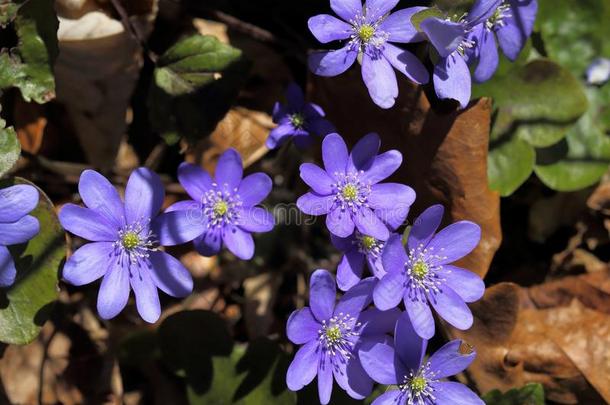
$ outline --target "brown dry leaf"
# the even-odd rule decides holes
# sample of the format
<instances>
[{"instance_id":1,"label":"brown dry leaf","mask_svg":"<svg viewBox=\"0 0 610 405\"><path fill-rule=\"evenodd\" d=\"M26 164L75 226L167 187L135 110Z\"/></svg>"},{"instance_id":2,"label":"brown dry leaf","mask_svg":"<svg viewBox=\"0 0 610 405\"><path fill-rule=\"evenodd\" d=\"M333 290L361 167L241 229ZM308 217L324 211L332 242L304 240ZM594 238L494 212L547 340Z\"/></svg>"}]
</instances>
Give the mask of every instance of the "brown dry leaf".
<instances>
[{"instance_id":1,"label":"brown dry leaf","mask_svg":"<svg viewBox=\"0 0 610 405\"><path fill-rule=\"evenodd\" d=\"M607 349L610 345L610 317L607 312L610 307L610 296L600 290L594 291L591 286L585 286L586 282L575 277L567 277L561 280L526 289L510 283L501 283L488 289L483 299L471 305L475 320L472 329L465 331L447 328L450 337L465 339L477 349L477 359L466 372L483 394L493 389L505 390L532 382L539 382L544 386L547 399L561 404L597 404L610 399L610 392L606 383L610 370L610 355ZM593 293L597 298L588 298L584 305L580 300ZM595 308L604 309L603 313Z\"/></svg>"},{"instance_id":2,"label":"brown dry leaf","mask_svg":"<svg viewBox=\"0 0 610 405\"><path fill-rule=\"evenodd\" d=\"M250 340L263 336L267 336L274 319L273 310L277 296L277 292L282 280L281 274L265 273L248 278L243 282L245 301L245 311L244 315L247 329Z\"/></svg>"},{"instance_id":3,"label":"brown dry leaf","mask_svg":"<svg viewBox=\"0 0 610 405\"><path fill-rule=\"evenodd\" d=\"M28 103L24 101L19 97L16 97L14 112L15 127L22 149L23 150L32 154L36 154L40 151L43 141L43 139L47 125L47 120L44 114L44 106L34 103Z\"/></svg>"},{"instance_id":4,"label":"brown dry leaf","mask_svg":"<svg viewBox=\"0 0 610 405\"><path fill-rule=\"evenodd\" d=\"M597 211L606 216L610 216L610 181L606 181L601 183L589 198L587 202L588 207L595 211Z\"/></svg>"},{"instance_id":5,"label":"brown dry leaf","mask_svg":"<svg viewBox=\"0 0 610 405\"><path fill-rule=\"evenodd\" d=\"M358 69L351 69L346 73L332 79L311 75L309 93L313 101L323 106L330 121L338 128L338 132L353 146L358 139L369 132L378 132L382 140L382 150L397 149L403 153L404 161L400 169L390 180L409 184L417 191L417 199L411 215L418 213L433 203L442 203L447 209L446 222L466 219L478 223L482 229L482 240L476 250L462 261L461 265L484 277L501 240L499 209L499 195L488 188L487 175L487 158L489 135L491 104L489 100L474 101L466 111L443 113L433 110L421 87L413 86L405 78L400 78L400 95L392 109L384 110L378 107L372 102L363 83ZM364 100L356 105L353 100Z\"/></svg>"}]
</instances>

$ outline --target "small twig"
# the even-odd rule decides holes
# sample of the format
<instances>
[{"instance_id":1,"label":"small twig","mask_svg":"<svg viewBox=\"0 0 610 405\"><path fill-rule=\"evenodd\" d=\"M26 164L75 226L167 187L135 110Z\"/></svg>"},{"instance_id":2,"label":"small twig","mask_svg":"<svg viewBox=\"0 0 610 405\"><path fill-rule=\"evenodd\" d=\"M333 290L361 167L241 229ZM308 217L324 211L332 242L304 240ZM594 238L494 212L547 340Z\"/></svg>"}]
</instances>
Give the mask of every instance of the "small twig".
<instances>
[{"instance_id":1,"label":"small twig","mask_svg":"<svg viewBox=\"0 0 610 405\"><path fill-rule=\"evenodd\" d=\"M141 47L143 49L144 53L150 60L152 62L156 64L158 57L155 53L150 50L147 44L146 40L142 34L135 25L133 25L126 10L120 0L110 0L114 8L119 15L122 23L126 31L130 33L131 35Z\"/></svg>"},{"instance_id":2,"label":"small twig","mask_svg":"<svg viewBox=\"0 0 610 405\"><path fill-rule=\"evenodd\" d=\"M157 170L167 149L167 142L161 141L155 146L148 156L145 161L144 166L152 170Z\"/></svg>"}]
</instances>

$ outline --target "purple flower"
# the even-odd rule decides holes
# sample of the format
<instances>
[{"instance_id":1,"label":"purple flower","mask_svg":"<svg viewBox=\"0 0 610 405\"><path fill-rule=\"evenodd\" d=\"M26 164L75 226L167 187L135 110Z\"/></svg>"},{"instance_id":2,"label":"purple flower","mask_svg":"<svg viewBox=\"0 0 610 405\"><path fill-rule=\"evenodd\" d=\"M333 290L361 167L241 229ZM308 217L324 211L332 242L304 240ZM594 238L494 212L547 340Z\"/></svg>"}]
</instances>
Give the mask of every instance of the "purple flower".
<instances>
[{"instance_id":1,"label":"purple flower","mask_svg":"<svg viewBox=\"0 0 610 405\"><path fill-rule=\"evenodd\" d=\"M158 320L161 311L157 288L174 297L185 297L192 291L193 283L191 275L178 260L160 250L160 246L176 245L192 240L202 232L203 227L184 212L175 212L158 215L164 200L164 189L160 179L155 173L143 167L133 171L127 183L124 203L110 182L100 174L92 170L82 172L79 183L79 191L86 208L66 203L59 215L60 223L68 231L92 242L80 247L67 261L63 270L63 278L71 284L78 286L88 284L103 277L96 304L101 318L110 319L120 313L129 300L130 288L135 292L137 310L145 321L152 323Z\"/></svg>"},{"instance_id":2,"label":"purple flower","mask_svg":"<svg viewBox=\"0 0 610 405\"><path fill-rule=\"evenodd\" d=\"M408 254L402 244L400 235L393 235L387 242L382 257L384 269L388 272L376 286L373 294L375 306L381 310L386 310L397 306L403 300L408 314L417 333L425 339L430 339L434 334L434 321L429 304L444 319L456 328L463 330L467 329L472 325L473 319L471 312L465 302L473 302L482 297L485 289L484 284L478 275L450 264L471 252L480 241L480 227L469 221L460 221L452 224L435 234L443 215L443 207L438 204L427 209L415 221L408 238Z\"/></svg>"},{"instance_id":3,"label":"purple flower","mask_svg":"<svg viewBox=\"0 0 610 405\"><path fill-rule=\"evenodd\" d=\"M212 256L218 253L224 243L231 252L243 260L250 260L254 254L254 243L251 232L268 232L274 227L274 217L263 208L257 207L270 193L272 186L272 180L265 173L254 173L242 179L243 174L242 159L235 149L229 149L220 156L216 167L215 180L199 167L192 164L182 163L178 170L178 179L193 200L181 201L172 205L166 212L180 210L188 212L190 217L199 222L201 230L194 241L195 249L204 256Z\"/></svg>"},{"instance_id":4,"label":"purple flower","mask_svg":"<svg viewBox=\"0 0 610 405\"><path fill-rule=\"evenodd\" d=\"M39 233L40 226L38 221L35 217L28 215L37 205L39 200L39 195L38 191L35 187L28 185L15 185L0 190L0 287L9 287L14 283L16 276L16 270L14 260L6 246L24 243L31 239Z\"/></svg>"},{"instance_id":5,"label":"purple flower","mask_svg":"<svg viewBox=\"0 0 610 405\"><path fill-rule=\"evenodd\" d=\"M381 255L385 242L363 234L356 230L352 235L346 238L341 238L331 234L331 240L334 245L338 249L345 253L337 269L337 284L342 291L347 291L355 285L361 280L365 261L370 271L376 278L380 279L386 274L382 264Z\"/></svg>"},{"instance_id":6,"label":"purple flower","mask_svg":"<svg viewBox=\"0 0 610 405\"><path fill-rule=\"evenodd\" d=\"M417 42L424 39L410 23L411 16L424 8L420 7L408 8L389 14L400 0L367 0L363 8L361 0L330 0L331 9L342 19L325 14L315 16L309 19L308 25L314 36L323 44L338 40L346 43L338 50L312 53L309 58L309 66L311 71L320 76L336 76L346 71L361 54L362 76L373 102L382 108L389 108L393 106L398 95L398 87L394 68L413 81L421 84L429 82L429 74L421 62L411 53L391 44Z\"/></svg>"},{"instance_id":7,"label":"purple flower","mask_svg":"<svg viewBox=\"0 0 610 405\"><path fill-rule=\"evenodd\" d=\"M397 170L403 160L400 152L393 150L377 155L380 145L380 140L377 134L371 133L362 138L355 146L349 155L345 141L336 133L326 136L321 147L325 170L313 164L307 163L300 166L300 177L313 189L298 199L297 204L300 210L309 215L327 215L326 224L330 232L339 237L350 237L356 228L360 233L384 241L389 237L389 229L394 230L403 223L415 198L415 192L409 186L393 183L378 184Z\"/></svg>"},{"instance_id":8,"label":"purple flower","mask_svg":"<svg viewBox=\"0 0 610 405\"><path fill-rule=\"evenodd\" d=\"M606 83L610 78L610 59L600 57L593 60L586 70L586 80L589 85L596 85L600 86Z\"/></svg>"},{"instance_id":9,"label":"purple flower","mask_svg":"<svg viewBox=\"0 0 610 405\"><path fill-rule=\"evenodd\" d=\"M312 139L311 135L315 135L322 136L334 132L334 127L329 121L325 119L325 113L319 105L305 102L303 92L297 84L293 83L288 86L286 93L287 104L283 105L278 102L275 104L273 114L273 121L279 125L271 131L266 142L267 148L274 149L293 137L295 144L299 147L305 147L309 145Z\"/></svg>"},{"instance_id":10,"label":"purple flower","mask_svg":"<svg viewBox=\"0 0 610 405\"><path fill-rule=\"evenodd\" d=\"M474 57L472 63L479 62L473 74L475 81L482 82L489 80L496 71L499 61L496 42L496 36L503 53L513 62L518 56L532 32L536 17L538 7L537 0L503 0L492 15L483 23L474 28L471 36L477 45L474 51Z\"/></svg>"},{"instance_id":11,"label":"purple flower","mask_svg":"<svg viewBox=\"0 0 610 405\"><path fill-rule=\"evenodd\" d=\"M393 342L389 335L377 342L371 341L362 344L358 354L362 365L369 376L378 383L389 385L397 385L399 389L387 391L375 400L372 405L403 405L407 404L426 405L480 405L485 404L477 395L463 384L442 380L459 373L467 368L475 358L476 353L469 348L468 353L462 353L462 341L456 339L446 344L433 354L424 363L424 357L427 345L427 340L423 339L416 334L408 317L404 314L397 320Z\"/></svg>"},{"instance_id":12,"label":"purple flower","mask_svg":"<svg viewBox=\"0 0 610 405\"><path fill-rule=\"evenodd\" d=\"M372 278L365 279L347 292L335 306L336 292L335 280L327 270L317 270L311 275L310 286L310 306L293 312L287 322L287 336L294 344L303 345L298 351L288 369L286 379L288 388L293 391L298 391L311 382L317 375L319 397L321 404L327 404L330 400L334 379L354 399L364 399L371 393L373 382L363 369L357 355L359 345L368 341L377 341L393 329L400 311L394 310L382 312L374 308L364 310L371 302L372 287L376 281Z\"/></svg>"},{"instance_id":13,"label":"purple flower","mask_svg":"<svg viewBox=\"0 0 610 405\"><path fill-rule=\"evenodd\" d=\"M440 58L434 69L433 80L437 96L442 99L456 99L462 108L466 107L470 99L471 93L471 80L470 71L467 64L471 50L477 45L469 35L473 28L484 22L494 14L502 0L477 0L470 12L463 17L456 21L434 17L428 18L421 22L420 27L436 50Z\"/></svg>"}]
</instances>

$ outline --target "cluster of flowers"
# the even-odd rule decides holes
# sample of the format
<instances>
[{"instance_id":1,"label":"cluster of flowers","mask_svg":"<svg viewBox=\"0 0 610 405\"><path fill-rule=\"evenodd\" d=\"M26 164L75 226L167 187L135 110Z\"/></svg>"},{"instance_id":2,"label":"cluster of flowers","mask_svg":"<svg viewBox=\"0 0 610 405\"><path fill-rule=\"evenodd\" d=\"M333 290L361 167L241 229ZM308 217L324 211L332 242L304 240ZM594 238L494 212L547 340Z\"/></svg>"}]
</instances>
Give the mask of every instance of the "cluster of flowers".
<instances>
[{"instance_id":1,"label":"cluster of flowers","mask_svg":"<svg viewBox=\"0 0 610 405\"><path fill-rule=\"evenodd\" d=\"M322 146L323 169L307 162L301 166L301 177L312 190L298 199L297 206L309 215L326 215L326 222L334 245L345 253L337 269L337 284L345 293L336 304L336 282L327 270L317 270L312 274L310 284L310 306L293 312L287 323L287 336L294 344L301 345L287 372L287 385L292 390L300 390L317 376L320 403L327 404L330 400L334 379L352 398L363 399L371 394L374 382L398 386L397 390L388 391L375 400L374 405L421 404L482 404L477 395L461 384L441 380L464 370L474 360L475 352L458 341L450 342L424 362L427 341L434 336L435 328L431 307L448 323L461 330L471 328L473 317L466 303L481 299L485 289L483 282L476 274L451 264L472 251L480 241L480 226L468 221L457 222L437 232L443 216L443 206L435 205L425 210L413 223L404 247L401 235L394 232L405 221L416 194L406 185L381 182L395 172L402 162L402 155L396 149L379 154L380 140L376 134L365 135L349 153L346 144L338 134L330 134L324 138ZM365 262L373 276L362 279ZM404 312L397 308L404 302Z\"/></svg>"},{"instance_id":2,"label":"cluster of flowers","mask_svg":"<svg viewBox=\"0 0 610 405\"><path fill-rule=\"evenodd\" d=\"M309 66L311 71L320 76L336 76L346 71L359 59L362 66L362 77L374 102L382 108L389 108L393 106L398 95L397 81L394 69L405 75L415 83L424 84L429 81L429 72L415 55L395 45L399 43L413 43L427 40L433 46L433 82L437 96L442 99L456 99L464 109L470 100L471 88L471 76L469 65L476 66L472 77L479 83L491 78L498 66L498 54L496 38L503 53L511 60L516 59L532 31L537 11L537 0L477 0L469 12L461 16L439 16L435 13L426 13L426 7L413 7L391 12L400 0L366 0L364 7L360 0L330 0L330 7L339 18L326 14L314 16L309 21L310 32L322 43L343 41L343 46L339 50L314 52L309 56ZM424 17L416 27L410 19L417 13Z\"/></svg>"}]
</instances>

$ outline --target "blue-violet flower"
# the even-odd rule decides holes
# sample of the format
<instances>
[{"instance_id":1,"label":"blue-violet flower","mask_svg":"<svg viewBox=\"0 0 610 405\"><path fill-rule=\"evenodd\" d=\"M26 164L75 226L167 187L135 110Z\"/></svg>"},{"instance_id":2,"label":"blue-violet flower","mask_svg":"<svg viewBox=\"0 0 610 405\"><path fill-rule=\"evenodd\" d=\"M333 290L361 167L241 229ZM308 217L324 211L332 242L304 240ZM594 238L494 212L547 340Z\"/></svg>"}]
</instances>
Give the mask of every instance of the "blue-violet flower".
<instances>
[{"instance_id":1,"label":"blue-violet flower","mask_svg":"<svg viewBox=\"0 0 610 405\"><path fill-rule=\"evenodd\" d=\"M331 243L338 249L344 253L337 270L337 283L339 288L343 291L347 291L355 285L361 280L365 261L370 271L376 278L380 279L386 274L382 264L381 255L385 242L368 235L355 231L352 235L346 238L341 238L331 234Z\"/></svg>"}]
</instances>

